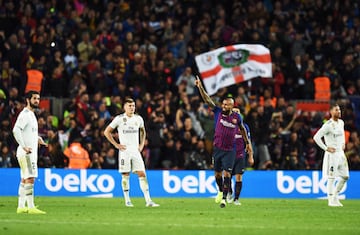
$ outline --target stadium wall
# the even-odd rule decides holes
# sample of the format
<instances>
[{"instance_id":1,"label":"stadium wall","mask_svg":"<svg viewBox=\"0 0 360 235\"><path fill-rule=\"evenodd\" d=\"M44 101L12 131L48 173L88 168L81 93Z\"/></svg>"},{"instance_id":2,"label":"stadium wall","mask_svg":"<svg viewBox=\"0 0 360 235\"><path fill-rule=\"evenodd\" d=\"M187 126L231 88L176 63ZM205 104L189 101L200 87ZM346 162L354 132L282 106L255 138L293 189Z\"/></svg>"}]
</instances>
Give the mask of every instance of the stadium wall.
<instances>
[{"instance_id":1,"label":"stadium wall","mask_svg":"<svg viewBox=\"0 0 360 235\"><path fill-rule=\"evenodd\" d=\"M121 177L117 170L80 170L58 169L39 169L39 176L36 181L35 188L35 192L36 196L63 196L86 197L122 197L121 184ZM317 198L321 199L326 197L326 185L320 171L247 171L244 176L244 186L241 195L244 198ZM149 170L147 173L149 180L150 190L152 197L213 197L217 194L216 185L213 175L213 171L208 170L204 171L187 171ZM6 169L0 169L0 196L16 196L18 191L19 169L10 168ZM349 180L340 197L351 199L360 199L360 171L351 171ZM130 195L133 197L142 197L137 177L132 173L130 182L131 186Z\"/></svg>"}]
</instances>

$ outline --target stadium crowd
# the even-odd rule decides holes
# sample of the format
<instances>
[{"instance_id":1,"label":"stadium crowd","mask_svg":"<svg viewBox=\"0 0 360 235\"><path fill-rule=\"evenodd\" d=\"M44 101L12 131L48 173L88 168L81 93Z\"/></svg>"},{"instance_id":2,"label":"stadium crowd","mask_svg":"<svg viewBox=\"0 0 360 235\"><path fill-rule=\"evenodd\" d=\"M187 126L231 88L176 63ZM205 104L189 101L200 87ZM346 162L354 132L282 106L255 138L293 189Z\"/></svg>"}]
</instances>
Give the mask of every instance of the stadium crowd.
<instances>
[{"instance_id":1,"label":"stadium crowd","mask_svg":"<svg viewBox=\"0 0 360 235\"><path fill-rule=\"evenodd\" d=\"M15 157L16 144L12 136L12 126L24 103L22 99L27 80L26 72L29 68L39 70L45 75L40 96L66 100L61 117L43 109L38 111L39 133L49 144L48 148L40 148L39 167L117 169L117 153L103 135L104 129L114 116L121 112L124 98L131 95L136 101L137 111L146 121L147 141L143 156L148 169L212 169L211 160L213 129L212 113L199 97L198 91L194 84L197 69L194 58L198 54L223 46L240 43L265 45L270 49L273 65L273 78L256 78L246 82L221 89L214 97L217 101L226 96L232 96L241 110L245 121L250 127L255 154L255 169L319 169L322 159L322 152L315 144L312 137L329 114L325 112L296 110L295 101L315 99L314 77L325 76L331 80L331 100L341 105L343 118L348 136L346 151L351 170L360 170L360 152L359 125L356 121L356 112L359 108L348 98L360 95L360 8L357 1L261 0L226 0L220 1L180 0L65 0L61 1L47 0L0 1L0 122L0 167L18 167ZM258 156L257 151L258 145L268 149L269 154ZM71 147L81 150L81 157L72 154Z\"/></svg>"}]
</instances>

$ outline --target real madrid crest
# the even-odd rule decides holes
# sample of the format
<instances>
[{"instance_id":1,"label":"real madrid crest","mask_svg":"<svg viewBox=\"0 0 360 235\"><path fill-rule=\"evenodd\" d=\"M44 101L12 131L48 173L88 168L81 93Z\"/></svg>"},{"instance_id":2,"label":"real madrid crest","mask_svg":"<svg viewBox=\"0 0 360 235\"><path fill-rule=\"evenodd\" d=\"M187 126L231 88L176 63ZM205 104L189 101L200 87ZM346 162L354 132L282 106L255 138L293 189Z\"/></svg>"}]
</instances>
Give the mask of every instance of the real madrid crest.
<instances>
[{"instance_id":1,"label":"real madrid crest","mask_svg":"<svg viewBox=\"0 0 360 235\"><path fill-rule=\"evenodd\" d=\"M127 120L125 116L123 119L124 125L126 125Z\"/></svg>"}]
</instances>

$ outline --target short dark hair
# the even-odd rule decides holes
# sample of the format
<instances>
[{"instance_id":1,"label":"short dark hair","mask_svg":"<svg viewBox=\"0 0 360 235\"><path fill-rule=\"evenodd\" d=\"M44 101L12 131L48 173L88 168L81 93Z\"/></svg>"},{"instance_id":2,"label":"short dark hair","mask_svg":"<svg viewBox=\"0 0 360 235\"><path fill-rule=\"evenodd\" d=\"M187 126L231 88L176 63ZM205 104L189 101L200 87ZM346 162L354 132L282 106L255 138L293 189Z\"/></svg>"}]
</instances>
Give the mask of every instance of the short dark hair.
<instances>
[{"instance_id":1,"label":"short dark hair","mask_svg":"<svg viewBox=\"0 0 360 235\"><path fill-rule=\"evenodd\" d=\"M127 97L126 99L125 97L124 104L129 103L135 103L134 99L130 98L132 97Z\"/></svg>"},{"instance_id":2,"label":"short dark hair","mask_svg":"<svg viewBox=\"0 0 360 235\"><path fill-rule=\"evenodd\" d=\"M27 99L31 99L33 95L39 95L41 94L37 91L32 90L28 91L25 95L25 102L26 100Z\"/></svg>"},{"instance_id":3,"label":"short dark hair","mask_svg":"<svg viewBox=\"0 0 360 235\"><path fill-rule=\"evenodd\" d=\"M337 103L331 103L330 106L330 110L331 110L335 107L339 107L341 106Z\"/></svg>"}]
</instances>

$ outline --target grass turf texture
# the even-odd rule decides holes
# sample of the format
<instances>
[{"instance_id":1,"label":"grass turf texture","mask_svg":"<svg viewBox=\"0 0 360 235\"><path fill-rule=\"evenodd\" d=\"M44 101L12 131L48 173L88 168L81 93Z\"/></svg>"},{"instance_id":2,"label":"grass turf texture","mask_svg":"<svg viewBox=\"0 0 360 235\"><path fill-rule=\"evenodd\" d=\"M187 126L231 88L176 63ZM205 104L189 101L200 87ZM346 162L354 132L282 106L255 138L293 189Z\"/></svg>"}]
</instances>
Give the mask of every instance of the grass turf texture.
<instances>
[{"instance_id":1,"label":"grass turf texture","mask_svg":"<svg viewBox=\"0 0 360 235\"><path fill-rule=\"evenodd\" d=\"M157 235L162 234L171 235L232 234L264 234L268 235L291 234L304 234L308 235L335 234L360 234L360 200L343 200L344 208L332 208L327 206L327 201L323 200L244 199L241 200L243 206L228 205L222 209L215 203L213 198L154 198L155 202L162 205L157 208L146 208L143 198L133 198L132 201L135 207L131 208L125 208L123 198L83 198L61 197L36 197L35 201L41 209L46 211L47 215L16 214L17 197L0 197L0 234L8 235L12 234L61 235L84 234L88 235L95 234L124 234L128 235L135 234Z\"/></svg>"}]
</instances>

